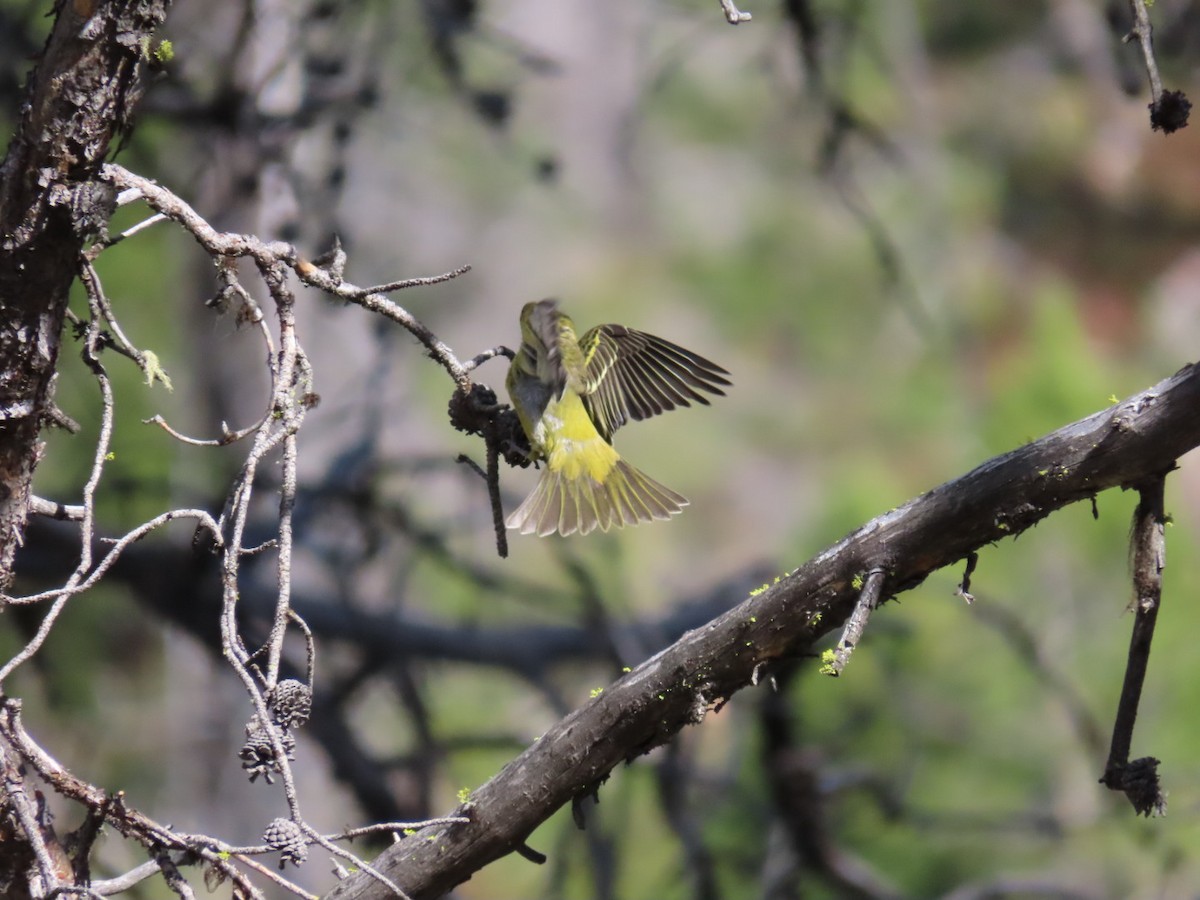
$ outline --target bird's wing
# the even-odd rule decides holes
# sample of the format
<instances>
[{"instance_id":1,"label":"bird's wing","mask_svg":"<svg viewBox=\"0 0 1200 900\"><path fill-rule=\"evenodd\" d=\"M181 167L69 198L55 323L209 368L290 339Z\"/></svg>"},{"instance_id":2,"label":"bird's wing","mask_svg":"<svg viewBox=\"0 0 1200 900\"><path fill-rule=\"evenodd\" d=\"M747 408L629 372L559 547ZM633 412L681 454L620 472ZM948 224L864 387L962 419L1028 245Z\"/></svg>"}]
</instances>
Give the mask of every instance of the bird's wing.
<instances>
[{"instance_id":1,"label":"bird's wing","mask_svg":"<svg viewBox=\"0 0 1200 900\"><path fill-rule=\"evenodd\" d=\"M614 324L605 324L591 329L579 339L585 365L585 388L583 399L590 416L606 440L628 420L642 420L682 406L690 406L691 400L708 406L709 401L701 391L724 396L721 386L730 386L727 371L703 357L658 337Z\"/></svg>"}]
</instances>

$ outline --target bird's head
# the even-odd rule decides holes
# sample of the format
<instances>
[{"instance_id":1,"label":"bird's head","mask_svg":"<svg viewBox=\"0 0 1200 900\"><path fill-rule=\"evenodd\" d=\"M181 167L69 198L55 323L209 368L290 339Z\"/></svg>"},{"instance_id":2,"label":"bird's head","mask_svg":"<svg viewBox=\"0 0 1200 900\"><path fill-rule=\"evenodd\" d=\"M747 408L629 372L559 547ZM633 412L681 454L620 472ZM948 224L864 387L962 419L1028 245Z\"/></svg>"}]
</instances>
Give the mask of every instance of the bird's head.
<instances>
[{"instance_id":1,"label":"bird's head","mask_svg":"<svg viewBox=\"0 0 1200 900\"><path fill-rule=\"evenodd\" d=\"M520 318L522 340L536 350L549 352L558 346L559 323L562 315L558 310L558 302L552 298L529 303L523 307Z\"/></svg>"}]
</instances>

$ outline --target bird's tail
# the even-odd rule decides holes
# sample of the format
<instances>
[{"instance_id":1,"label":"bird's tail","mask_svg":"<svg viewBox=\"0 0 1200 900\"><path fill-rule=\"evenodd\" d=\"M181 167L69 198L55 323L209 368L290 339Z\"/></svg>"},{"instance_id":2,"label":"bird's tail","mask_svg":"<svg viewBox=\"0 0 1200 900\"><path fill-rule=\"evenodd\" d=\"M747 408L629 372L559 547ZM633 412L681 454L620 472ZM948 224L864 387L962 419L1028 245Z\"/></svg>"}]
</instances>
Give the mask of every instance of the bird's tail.
<instances>
[{"instance_id":1,"label":"bird's tail","mask_svg":"<svg viewBox=\"0 0 1200 900\"><path fill-rule=\"evenodd\" d=\"M551 535L556 532L566 536L577 532L583 536L598 527L601 531L654 520L663 520L681 512L688 502L684 497L660 484L623 460L618 459L602 484L587 475L572 479L565 477L563 472L545 468L535 489L507 519L506 526L523 534Z\"/></svg>"}]
</instances>

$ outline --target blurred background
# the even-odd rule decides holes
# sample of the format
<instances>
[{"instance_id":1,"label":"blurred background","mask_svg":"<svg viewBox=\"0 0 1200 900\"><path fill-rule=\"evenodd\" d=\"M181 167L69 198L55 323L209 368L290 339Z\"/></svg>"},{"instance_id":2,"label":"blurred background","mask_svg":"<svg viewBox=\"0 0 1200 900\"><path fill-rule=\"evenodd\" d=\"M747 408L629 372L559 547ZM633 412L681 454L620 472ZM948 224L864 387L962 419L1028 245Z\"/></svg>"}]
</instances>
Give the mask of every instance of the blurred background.
<instances>
[{"instance_id":1,"label":"blurred background","mask_svg":"<svg viewBox=\"0 0 1200 900\"><path fill-rule=\"evenodd\" d=\"M399 327L307 291L299 295L300 330L322 400L302 429L296 604L317 635L317 709L296 753L302 811L321 830L446 813L590 692L872 518L990 458L1152 385L1196 358L1200 326L1200 131L1151 132L1145 74L1123 2L745 1L754 20L734 29L708 0L402 0L396 2L179 1L164 31L175 56L156 76L119 162L177 192L217 227L292 241L311 258L338 236L349 254L345 277L360 286L473 266L461 279L393 295L465 359L498 344L517 345L520 306L553 295L583 328L612 321L664 336L725 366L735 381L726 398L621 430L615 443L625 457L693 502L677 520L583 539L511 538L509 559L497 558L485 483L455 457L484 461L483 443L448 426L452 382ZM962 571L942 571L877 614L845 675L833 681L806 663L780 674L779 693L749 689L675 743L613 774L580 832L564 810L531 836L547 865L505 858L456 891L463 898L1182 897L1200 894L1200 660L1196 653L1200 469L1193 455L1169 478L1166 595L1133 751L1161 759L1169 815L1147 821L1099 785L1131 627L1127 532L1136 497L1116 490L1056 514L1022 537L982 552L970 607L953 595ZM250 705L211 641L220 592L183 526L142 542L102 586L72 603L43 651L8 686L25 699L27 727L69 768L164 822L250 845L286 807L279 785L248 784L237 758ZM97 267L130 340L160 356L176 388L148 387L134 365L113 357L118 423L99 502L102 534L114 536L172 506L220 507L246 447L189 448L141 421L159 413L183 433L209 438L256 421L268 400L261 339L207 304L217 291L212 262L178 229L160 224L102 254ZM57 398L83 432L50 432L35 488L45 498L77 503L100 421L97 387L73 346L65 345ZM25 74L45 34L49 4L0 0L1 125L11 134ZM1197 95L1200 6L1160 0L1151 9L1165 85ZM69 532L38 526L22 564L25 592L60 582L76 560ZM246 564L246 616L271 602L272 556ZM3 659L22 646L41 611L10 609L0 634ZM141 861L136 849L108 836L93 871L112 875ZM501 477L506 510L533 488L535 472L505 468ZM317 893L334 883L319 853L294 878ZM276 513L274 470L259 479L262 528ZM503 359L476 373L503 396ZM148 215L141 205L120 210L114 232ZM156 878L134 895L171 896Z\"/></svg>"}]
</instances>

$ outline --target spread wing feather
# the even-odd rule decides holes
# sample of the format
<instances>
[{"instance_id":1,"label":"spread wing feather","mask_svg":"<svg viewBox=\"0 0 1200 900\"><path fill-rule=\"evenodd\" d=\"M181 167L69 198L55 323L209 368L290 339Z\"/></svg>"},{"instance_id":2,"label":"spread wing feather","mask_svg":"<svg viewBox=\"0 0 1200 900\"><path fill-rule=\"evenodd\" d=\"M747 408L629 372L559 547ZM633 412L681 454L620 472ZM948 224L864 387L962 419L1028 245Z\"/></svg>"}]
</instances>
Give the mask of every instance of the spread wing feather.
<instances>
[{"instance_id":1,"label":"spread wing feather","mask_svg":"<svg viewBox=\"0 0 1200 900\"><path fill-rule=\"evenodd\" d=\"M692 401L708 406L710 400L703 394L723 395L722 386L729 386L728 372L705 358L661 338L614 324L607 324L588 330L580 340L585 362L585 389L583 400L589 414L604 438L609 441L613 433L629 420L642 420L682 406L690 406Z\"/></svg>"}]
</instances>

